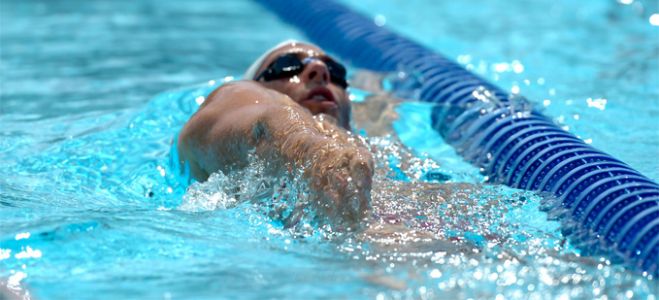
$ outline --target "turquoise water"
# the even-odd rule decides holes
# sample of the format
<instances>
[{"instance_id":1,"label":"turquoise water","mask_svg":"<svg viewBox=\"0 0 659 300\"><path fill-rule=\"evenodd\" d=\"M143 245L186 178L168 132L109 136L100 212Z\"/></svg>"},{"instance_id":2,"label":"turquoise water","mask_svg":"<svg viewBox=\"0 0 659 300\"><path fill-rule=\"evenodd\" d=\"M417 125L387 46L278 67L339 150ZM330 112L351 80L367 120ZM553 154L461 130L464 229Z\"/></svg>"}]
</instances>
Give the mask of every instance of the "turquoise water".
<instances>
[{"instance_id":1,"label":"turquoise water","mask_svg":"<svg viewBox=\"0 0 659 300\"><path fill-rule=\"evenodd\" d=\"M241 176L219 177L211 184L195 186L188 192L169 166L170 141L205 95L229 76L237 76L264 49L285 38L303 38L258 5L245 1L142 2L138 3L66 1L1 2L0 6L0 165L0 264L0 283L13 292L41 299L363 298L613 298L654 299L658 292L657 282L597 257L583 258L561 237L557 222L546 220L554 214L542 212L543 197L499 186L481 185L482 177L452 151L428 126L430 106L410 101L395 107L401 117L394 125L400 139L422 158L415 158L389 137L371 139L379 159L374 191L374 214L371 229L360 235L333 232L314 223L314 211L306 212L297 226L284 229L282 218L273 217L269 200L253 197L248 201L233 201L229 186L261 179L257 163ZM624 4L613 2L569 3L565 2L439 3L432 1L378 3L366 1L350 4L378 17L379 21L446 54L506 88L517 88L569 130L658 180L659 131L655 120L659 112L658 28L647 21L658 10L655 2ZM443 185L428 183L422 177L431 170L451 178ZM397 161L409 161L410 169L395 165ZM438 201L437 194L450 201Z\"/></svg>"},{"instance_id":2,"label":"turquoise water","mask_svg":"<svg viewBox=\"0 0 659 300\"><path fill-rule=\"evenodd\" d=\"M465 4L461 1L417 1L357 1L351 5L404 35L412 38L461 63L471 70L506 90L522 94L571 132L590 142L596 147L620 159L654 180L659 180L659 121L659 26L650 22L651 17L659 12L659 1L493 1L475 0Z\"/></svg>"}]
</instances>

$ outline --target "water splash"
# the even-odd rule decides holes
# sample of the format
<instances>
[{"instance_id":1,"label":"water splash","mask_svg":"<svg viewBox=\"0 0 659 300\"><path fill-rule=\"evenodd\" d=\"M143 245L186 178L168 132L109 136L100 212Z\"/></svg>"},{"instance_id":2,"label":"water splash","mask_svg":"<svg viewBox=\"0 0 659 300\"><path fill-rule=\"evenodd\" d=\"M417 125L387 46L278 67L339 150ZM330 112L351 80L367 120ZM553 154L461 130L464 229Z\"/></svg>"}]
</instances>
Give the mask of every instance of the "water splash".
<instances>
[{"instance_id":1,"label":"water splash","mask_svg":"<svg viewBox=\"0 0 659 300\"><path fill-rule=\"evenodd\" d=\"M373 183L371 209L361 231L345 232L318 222L318 215L308 200L308 190L297 181L274 177L269 181L263 175L258 161L253 161L249 168L234 175L215 174L209 182L191 187L181 208L194 204L197 209L222 209L234 207L241 201L248 201L252 214L258 215L268 232L285 239L330 243L364 269L362 279L373 286L368 291L373 297L386 299L451 297L464 298L542 298L546 297L593 298L615 297L620 290L631 290L636 296L656 294L657 288L651 276L631 274L615 263L595 255L586 257L562 234L571 224L557 222L564 213L551 197L514 189L503 186L452 182L450 176L438 178L427 174L443 174L446 170L432 159L414 154L392 135L367 139L376 163ZM264 179L267 183L264 189L256 188ZM277 191L272 187L287 187ZM195 199L204 203L190 202Z\"/></svg>"}]
</instances>

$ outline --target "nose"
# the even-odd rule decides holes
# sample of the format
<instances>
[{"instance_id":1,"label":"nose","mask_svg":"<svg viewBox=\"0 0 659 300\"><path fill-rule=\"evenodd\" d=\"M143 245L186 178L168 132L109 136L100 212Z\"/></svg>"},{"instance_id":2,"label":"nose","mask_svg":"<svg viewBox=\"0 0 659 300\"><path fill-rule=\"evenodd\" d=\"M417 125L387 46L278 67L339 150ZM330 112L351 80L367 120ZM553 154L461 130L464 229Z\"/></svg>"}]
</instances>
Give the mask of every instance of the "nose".
<instances>
[{"instance_id":1,"label":"nose","mask_svg":"<svg viewBox=\"0 0 659 300\"><path fill-rule=\"evenodd\" d=\"M314 59L307 64L303 71L301 75L301 79L309 83L315 83L323 85L327 85L329 82L329 71L325 63L318 59Z\"/></svg>"}]
</instances>

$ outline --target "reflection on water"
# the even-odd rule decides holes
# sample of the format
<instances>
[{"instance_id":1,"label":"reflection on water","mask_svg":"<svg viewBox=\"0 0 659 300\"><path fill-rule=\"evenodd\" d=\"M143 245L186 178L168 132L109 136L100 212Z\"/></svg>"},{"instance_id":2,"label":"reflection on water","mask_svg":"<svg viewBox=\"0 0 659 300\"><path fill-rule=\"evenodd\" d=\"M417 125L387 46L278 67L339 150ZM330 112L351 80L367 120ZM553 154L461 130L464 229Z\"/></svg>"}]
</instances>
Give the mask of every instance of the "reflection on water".
<instances>
[{"instance_id":1,"label":"reflection on water","mask_svg":"<svg viewBox=\"0 0 659 300\"><path fill-rule=\"evenodd\" d=\"M441 174L445 170L433 160L415 155L393 135L369 137L368 142L376 159L376 167L373 185L371 209L360 230L353 232L334 230L314 207L307 188L299 178L269 178L264 175L264 163L252 158L249 168L228 175L216 173L206 183L197 183L189 188L179 209L190 211L232 209L247 201L255 213L264 219L269 233L300 241L328 242L355 264L366 268L358 277L373 286L378 298L433 298L437 297L478 298L561 298L597 298L616 297L621 290L644 298L657 292L652 276L641 276L629 273L604 258L583 256L563 238L559 223L551 220L561 214L553 199L527 192L496 185L486 185L475 182L456 182L448 175L439 180L429 180L428 173ZM367 98L357 106L380 107L381 116L377 111L370 111L379 121L383 118L397 119L394 112L399 104L396 100L387 101L381 98ZM381 121L376 128L357 126L371 132L381 130Z\"/></svg>"},{"instance_id":2,"label":"reflection on water","mask_svg":"<svg viewBox=\"0 0 659 300\"><path fill-rule=\"evenodd\" d=\"M363 105L378 105L393 125L379 129L384 135L373 134L368 140L377 162L369 217L358 232L335 230L325 222L310 203L306 187L294 178L267 178L257 160L246 170L230 174L216 174L207 182L189 188L170 167L169 151L173 136L199 105L198 100L224 81L220 80L155 96L141 112L90 133L62 141L25 157L6 167L4 171L22 175L2 184L2 221L0 241L0 277L7 288L33 291L37 296L67 298L69 291L108 291L107 298L128 296L120 291L132 291L141 297L160 297L166 293L202 299L216 294L261 297L285 297L313 296L387 298L502 297L612 297L625 290L638 297L656 294L656 281L630 272L597 257L582 257L562 238L558 223L547 220L549 214L541 210L542 196L494 185L484 185L476 170L467 168L448 144L427 144L429 132L420 125L428 122L432 106L408 102L398 103L382 95L364 99ZM413 150L431 148L440 151L429 153L430 157L415 153L400 142L418 144ZM403 135L391 135L391 128L416 127ZM375 130L363 123L364 130ZM117 291L117 283L125 288Z\"/></svg>"},{"instance_id":3,"label":"reflection on water","mask_svg":"<svg viewBox=\"0 0 659 300\"><path fill-rule=\"evenodd\" d=\"M273 193L275 200L261 196L261 185L216 176L229 187L245 185L239 198L224 197L216 185L188 191L169 167L170 141L201 100L220 81L151 96L157 92L227 74L240 74L266 45L301 36L250 1L161 1L125 2L2 1L0 35L0 124L0 288L41 299L214 298L419 298L607 298L657 299L657 280L626 272L621 267L596 257L580 257L569 243L564 244L557 223L546 219L559 212L542 212L540 195L479 183L484 179L428 126L429 104L367 101L368 114L355 111L355 117L369 117L374 125L393 121L392 127L365 127L379 162L371 214L362 231L355 233L338 232L314 223L315 212L293 192L294 184ZM398 2L377 1L378 15L395 29L453 57L481 75L544 104L548 114L638 168L657 179L656 157L647 153L657 148L656 114L657 76L657 32L644 29L653 1L636 1L622 8L615 1L559 2L426 1L402 10ZM636 22L638 4L643 2L642 25ZM368 0L350 4L372 6ZM433 160L426 160L420 153L426 151ZM398 140L414 149L411 154ZM399 137L387 136L394 128ZM401 96L414 99L414 93Z\"/></svg>"}]
</instances>

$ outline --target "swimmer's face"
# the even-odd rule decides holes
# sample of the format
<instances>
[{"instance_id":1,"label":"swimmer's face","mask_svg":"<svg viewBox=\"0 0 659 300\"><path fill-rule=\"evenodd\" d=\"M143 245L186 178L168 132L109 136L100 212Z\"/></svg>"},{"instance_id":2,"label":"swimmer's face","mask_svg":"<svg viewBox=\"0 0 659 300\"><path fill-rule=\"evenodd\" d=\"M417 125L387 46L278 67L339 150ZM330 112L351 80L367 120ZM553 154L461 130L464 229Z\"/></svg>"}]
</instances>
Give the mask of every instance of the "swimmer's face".
<instances>
[{"instance_id":1,"label":"swimmer's face","mask_svg":"<svg viewBox=\"0 0 659 300\"><path fill-rule=\"evenodd\" d=\"M336 119L339 125L350 130L350 119L351 109L347 91L339 80L331 76L330 69L336 70L333 58L329 57L319 48L312 45L300 43L292 43L277 49L268 55L256 73L257 76L279 59L278 63L287 63L286 59L280 59L284 55L293 55L292 61L298 59L304 63L302 71L293 76L266 80L259 77L259 82L268 88L278 91L287 95L293 100L310 111L314 115L323 114L331 116Z\"/></svg>"}]
</instances>

